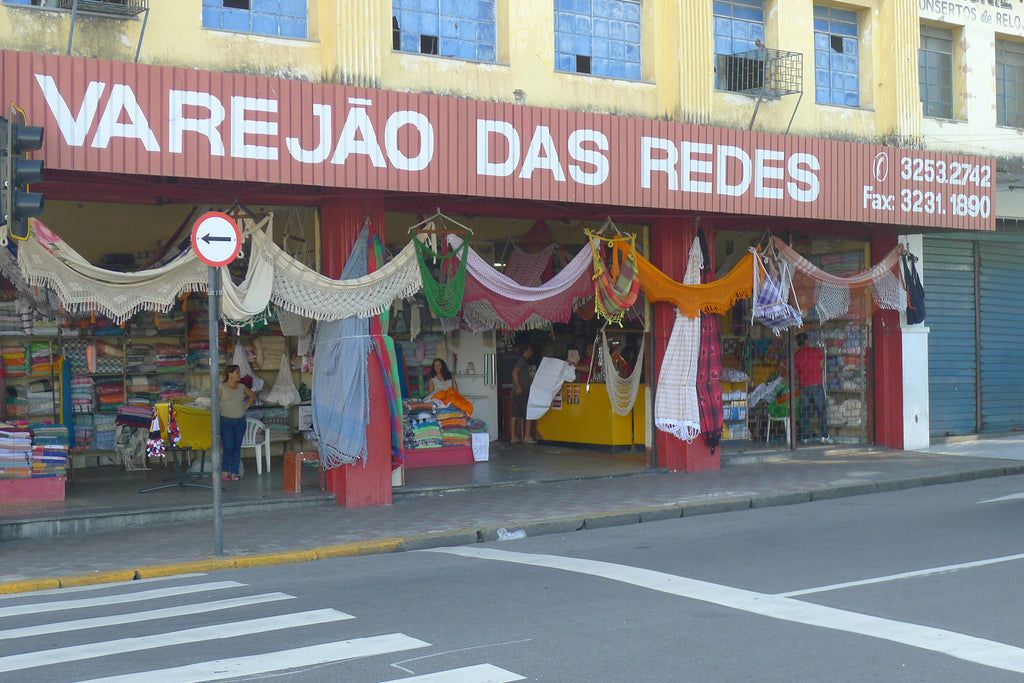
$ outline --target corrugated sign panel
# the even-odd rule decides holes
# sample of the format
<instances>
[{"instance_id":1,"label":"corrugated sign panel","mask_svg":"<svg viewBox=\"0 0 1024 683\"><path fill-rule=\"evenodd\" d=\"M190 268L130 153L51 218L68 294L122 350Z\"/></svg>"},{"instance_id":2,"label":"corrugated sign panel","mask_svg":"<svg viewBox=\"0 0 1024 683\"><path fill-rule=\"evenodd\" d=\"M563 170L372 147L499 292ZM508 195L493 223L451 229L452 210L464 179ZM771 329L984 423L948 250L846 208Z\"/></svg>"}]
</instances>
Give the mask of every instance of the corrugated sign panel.
<instances>
[{"instance_id":1,"label":"corrugated sign panel","mask_svg":"<svg viewBox=\"0 0 1024 683\"><path fill-rule=\"evenodd\" d=\"M930 433L932 437L972 434L976 431L976 414L977 400L976 381L977 363L975 343L974 241L926 235L923 246L924 269L922 274L926 297L927 315L925 323L928 327Z\"/></svg>"},{"instance_id":2,"label":"corrugated sign panel","mask_svg":"<svg viewBox=\"0 0 1024 683\"><path fill-rule=\"evenodd\" d=\"M994 236L990 239L982 239L979 244L981 266L979 276L980 333L981 413L983 432L1004 432L1024 427L1024 318L1021 314L1021 307L1024 300L1024 236Z\"/></svg>"},{"instance_id":3,"label":"corrugated sign panel","mask_svg":"<svg viewBox=\"0 0 1024 683\"><path fill-rule=\"evenodd\" d=\"M538 200L952 228L994 230L994 161L989 159L616 116L236 74L9 51L1 51L2 97L23 107L30 123L47 127L43 158L48 167L83 172L102 172Z\"/></svg>"}]
</instances>

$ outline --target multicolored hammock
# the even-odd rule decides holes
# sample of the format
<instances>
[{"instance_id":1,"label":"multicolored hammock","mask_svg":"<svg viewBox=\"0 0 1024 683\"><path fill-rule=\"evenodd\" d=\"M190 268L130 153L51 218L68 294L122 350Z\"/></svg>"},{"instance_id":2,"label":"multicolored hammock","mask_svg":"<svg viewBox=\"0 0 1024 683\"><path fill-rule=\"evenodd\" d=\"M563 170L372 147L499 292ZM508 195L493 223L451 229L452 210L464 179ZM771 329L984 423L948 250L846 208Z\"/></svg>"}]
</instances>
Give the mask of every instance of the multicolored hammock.
<instances>
[{"instance_id":1,"label":"multicolored hammock","mask_svg":"<svg viewBox=\"0 0 1024 683\"><path fill-rule=\"evenodd\" d=\"M495 269L471 247L466 253L466 280L463 298L463 316L472 328L475 324L478 329L506 329L513 330L539 327L552 322L568 322L574 310L592 297L593 293L591 282L592 262L589 249L583 248L559 273L538 287L529 287L521 285ZM457 235L448 234L447 243L456 251L466 244Z\"/></svg>"},{"instance_id":2,"label":"multicolored hammock","mask_svg":"<svg viewBox=\"0 0 1024 683\"><path fill-rule=\"evenodd\" d=\"M662 301L674 304L685 317L696 317L700 312L725 314L736 302L751 296L753 279L753 254L747 254L724 277L709 283L688 285L678 283L667 276L640 254L636 254L636 261L642 290L649 301ZM625 250L625 245L616 245L616 250Z\"/></svg>"},{"instance_id":3,"label":"multicolored hammock","mask_svg":"<svg viewBox=\"0 0 1024 683\"><path fill-rule=\"evenodd\" d=\"M611 238L607 238L597 235L585 230L590 242L594 266L595 308L596 314L612 323L621 325L625 311L636 302L641 286L637 271L637 257L634 235L621 235ZM603 245L608 244L612 261L610 274L603 261Z\"/></svg>"}]
</instances>

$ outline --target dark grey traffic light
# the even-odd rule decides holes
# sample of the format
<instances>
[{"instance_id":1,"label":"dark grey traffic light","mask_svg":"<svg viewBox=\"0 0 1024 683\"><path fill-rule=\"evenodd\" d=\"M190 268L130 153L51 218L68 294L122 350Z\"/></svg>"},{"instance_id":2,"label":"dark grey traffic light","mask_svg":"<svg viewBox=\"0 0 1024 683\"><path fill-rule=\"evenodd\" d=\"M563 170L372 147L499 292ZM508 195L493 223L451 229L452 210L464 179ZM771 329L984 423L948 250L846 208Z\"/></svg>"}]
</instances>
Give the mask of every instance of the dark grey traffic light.
<instances>
[{"instance_id":1,"label":"dark grey traffic light","mask_svg":"<svg viewBox=\"0 0 1024 683\"><path fill-rule=\"evenodd\" d=\"M40 181L43 176L43 161L25 158L25 153L42 148L44 131L42 127L28 126L0 117L0 213L7 224L10 237L21 240L27 239L29 232L28 219L42 214L44 205L44 194L26 191L28 184Z\"/></svg>"}]
</instances>

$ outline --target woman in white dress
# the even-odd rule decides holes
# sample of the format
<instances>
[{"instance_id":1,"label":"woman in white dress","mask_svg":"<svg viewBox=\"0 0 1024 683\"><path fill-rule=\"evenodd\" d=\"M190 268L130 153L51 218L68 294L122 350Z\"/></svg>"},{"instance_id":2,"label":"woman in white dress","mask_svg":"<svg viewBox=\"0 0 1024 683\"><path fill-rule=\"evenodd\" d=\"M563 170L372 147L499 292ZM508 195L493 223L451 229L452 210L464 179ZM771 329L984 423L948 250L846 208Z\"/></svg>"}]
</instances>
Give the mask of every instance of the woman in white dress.
<instances>
[{"instance_id":1,"label":"woman in white dress","mask_svg":"<svg viewBox=\"0 0 1024 683\"><path fill-rule=\"evenodd\" d=\"M430 372L427 390L427 398L431 399L437 394L445 390L450 389L458 390L456 382L445 361L439 358L435 358L432 364L432 368Z\"/></svg>"}]
</instances>

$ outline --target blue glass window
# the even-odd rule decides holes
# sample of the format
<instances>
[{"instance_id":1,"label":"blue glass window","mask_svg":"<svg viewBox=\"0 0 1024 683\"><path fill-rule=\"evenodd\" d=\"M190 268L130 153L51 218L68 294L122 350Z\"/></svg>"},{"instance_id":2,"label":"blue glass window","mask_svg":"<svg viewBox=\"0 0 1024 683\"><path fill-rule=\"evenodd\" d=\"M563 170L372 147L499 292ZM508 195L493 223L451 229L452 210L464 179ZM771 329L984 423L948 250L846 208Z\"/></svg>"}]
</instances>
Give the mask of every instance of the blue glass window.
<instances>
[{"instance_id":1,"label":"blue glass window","mask_svg":"<svg viewBox=\"0 0 1024 683\"><path fill-rule=\"evenodd\" d=\"M735 91L748 89L748 71L742 63L728 59L728 56L756 49L758 40L763 44L765 37L763 0L716 0L713 4L714 13L713 28L716 71L715 89Z\"/></svg>"},{"instance_id":2,"label":"blue glass window","mask_svg":"<svg viewBox=\"0 0 1024 683\"><path fill-rule=\"evenodd\" d=\"M496 62L496 33L495 0L392 0L392 11L393 49L397 51L432 54L474 61Z\"/></svg>"},{"instance_id":3,"label":"blue glass window","mask_svg":"<svg viewBox=\"0 0 1024 683\"><path fill-rule=\"evenodd\" d=\"M306 0L202 0L203 27L292 38L307 38L307 7Z\"/></svg>"},{"instance_id":4,"label":"blue glass window","mask_svg":"<svg viewBox=\"0 0 1024 683\"><path fill-rule=\"evenodd\" d=\"M997 124L1019 128L1024 128L1024 89L1018 87L1024 80L1024 43L997 38L995 42L996 78L996 108Z\"/></svg>"},{"instance_id":5,"label":"blue glass window","mask_svg":"<svg viewBox=\"0 0 1024 683\"><path fill-rule=\"evenodd\" d=\"M640 0L556 0L554 14L555 42L555 70L634 80L641 80L640 26L641 22Z\"/></svg>"},{"instance_id":6,"label":"blue glass window","mask_svg":"<svg viewBox=\"0 0 1024 683\"><path fill-rule=\"evenodd\" d=\"M817 103L859 106L859 62L858 21L856 12L821 6L814 6L815 90Z\"/></svg>"}]
</instances>

